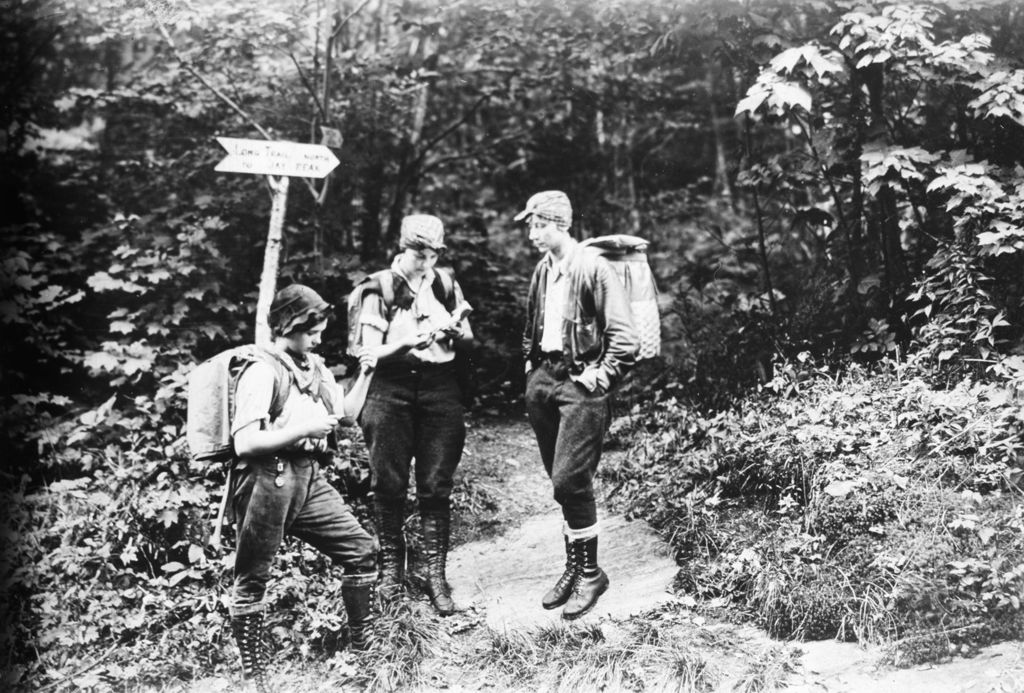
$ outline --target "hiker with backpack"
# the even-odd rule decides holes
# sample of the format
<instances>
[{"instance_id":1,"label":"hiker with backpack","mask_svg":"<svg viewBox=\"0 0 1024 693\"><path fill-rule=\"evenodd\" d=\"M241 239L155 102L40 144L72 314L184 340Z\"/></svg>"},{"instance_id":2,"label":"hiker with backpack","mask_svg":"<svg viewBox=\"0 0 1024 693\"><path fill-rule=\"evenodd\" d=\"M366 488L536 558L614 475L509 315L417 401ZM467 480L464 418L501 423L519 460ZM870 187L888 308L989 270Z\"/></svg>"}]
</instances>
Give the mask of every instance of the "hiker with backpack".
<instances>
[{"instance_id":1,"label":"hiker with backpack","mask_svg":"<svg viewBox=\"0 0 1024 693\"><path fill-rule=\"evenodd\" d=\"M542 598L543 609L563 608L563 619L574 620L591 610L610 583L608 577L598 565L598 526L593 480L600 459L603 439L610 424L612 391L635 361L640 342L632 319L629 299L616 271L598 249L581 244L569 234L573 210L567 196L562 191L547 191L534 194L514 220L528 222L530 242L544 255L537 265L530 283L523 343L526 374L526 410L537 440L544 469L552 482L555 500L561 505L566 562L564 572Z\"/></svg>"},{"instance_id":2,"label":"hiker with backpack","mask_svg":"<svg viewBox=\"0 0 1024 693\"><path fill-rule=\"evenodd\" d=\"M469 308L453 275L434 266L445 249L443 223L437 216L418 214L404 217L400 233L400 251L390 268L370 275L349 295L351 341L375 349L378 359L360 421L369 452L375 524L380 547L381 595L399 595L405 583L406 547L404 530L411 461L415 458L416 492L426 569L421 585L438 614L448 616L457 610L446 576L447 553L449 549L453 476L462 455L466 431L455 352L471 343L474 335L466 318Z\"/></svg>"},{"instance_id":3,"label":"hiker with backpack","mask_svg":"<svg viewBox=\"0 0 1024 693\"><path fill-rule=\"evenodd\" d=\"M311 352L319 345L332 307L310 288L296 283L277 292L270 309L269 320L274 337L273 347L258 351L237 378L231 431L237 460L231 471L231 504L238 527L231 615L232 628L239 647L245 678L254 680L259 691L266 690L267 650L263 641L266 606L265 597L272 561L286 534L296 536L322 552L343 569L341 591L348 622L350 648L363 651L374 643L372 597L377 577L377 544L359 523L336 489L321 475L321 465L331 462L336 425L357 415L368 384L365 373L376 365L376 356L365 349L360 358L361 374L344 394L320 357Z\"/></svg>"}]
</instances>

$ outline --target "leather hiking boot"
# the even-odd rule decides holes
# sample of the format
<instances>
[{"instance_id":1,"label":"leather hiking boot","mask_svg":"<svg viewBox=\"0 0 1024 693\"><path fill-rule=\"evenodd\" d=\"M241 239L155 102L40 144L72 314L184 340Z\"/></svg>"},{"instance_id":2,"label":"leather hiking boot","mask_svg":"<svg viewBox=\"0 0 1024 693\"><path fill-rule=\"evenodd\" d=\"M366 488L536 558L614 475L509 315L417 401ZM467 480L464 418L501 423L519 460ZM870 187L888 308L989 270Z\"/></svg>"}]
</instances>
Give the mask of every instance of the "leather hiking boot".
<instances>
[{"instance_id":1,"label":"leather hiking boot","mask_svg":"<svg viewBox=\"0 0 1024 693\"><path fill-rule=\"evenodd\" d=\"M542 608L549 610L562 606L569 600L574 586L579 576L579 562L576 555L576 548L578 543L570 542L567 535L564 539L566 558L565 570L552 587L542 596Z\"/></svg>"},{"instance_id":2,"label":"leather hiking boot","mask_svg":"<svg viewBox=\"0 0 1024 693\"><path fill-rule=\"evenodd\" d=\"M348 621L349 639L349 645L352 650L363 651L370 649L377 642L374 630L375 616L373 606L374 586L377 577L375 573L345 575L342 579L342 597Z\"/></svg>"},{"instance_id":3,"label":"leather hiking boot","mask_svg":"<svg viewBox=\"0 0 1024 693\"><path fill-rule=\"evenodd\" d=\"M380 547L379 560L381 576L379 590L382 597L392 597L402 590L405 582L406 546L403 529L405 520L404 499L382 499L374 498L374 521Z\"/></svg>"},{"instance_id":4,"label":"leather hiking boot","mask_svg":"<svg viewBox=\"0 0 1024 693\"><path fill-rule=\"evenodd\" d=\"M438 615L447 616L461 610L452 599L450 586L446 577L446 565L450 528L450 510L445 508L421 511L421 526L423 538L423 553L426 564L426 575L422 586Z\"/></svg>"},{"instance_id":5,"label":"leather hiking boot","mask_svg":"<svg viewBox=\"0 0 1024 693\"><path fill-rule=\"evenodd\" d=\"M231 625L233 634L239 649L244 679L251 682L258 693L269 693L268 676L267 672L268 652L264 638L265 608L257 611L231 616Z\"/></svg>"},{"instance_id":6,"label":"leather hiking boot","mask_svg":"<svg viewBox=\"0 0 1024 693\"><path fill-rule=\"evenodd\" d=\"M561 616L567 620L574 620L586 614L595 606L600 596L607 590L610 583L608 576L597 564L597 550L598 540L596 536L591 538L572 542L578 545L576 549L581 561L578 577L572 589L572 593L566 603Z\"/></svg>"}]
</instances>

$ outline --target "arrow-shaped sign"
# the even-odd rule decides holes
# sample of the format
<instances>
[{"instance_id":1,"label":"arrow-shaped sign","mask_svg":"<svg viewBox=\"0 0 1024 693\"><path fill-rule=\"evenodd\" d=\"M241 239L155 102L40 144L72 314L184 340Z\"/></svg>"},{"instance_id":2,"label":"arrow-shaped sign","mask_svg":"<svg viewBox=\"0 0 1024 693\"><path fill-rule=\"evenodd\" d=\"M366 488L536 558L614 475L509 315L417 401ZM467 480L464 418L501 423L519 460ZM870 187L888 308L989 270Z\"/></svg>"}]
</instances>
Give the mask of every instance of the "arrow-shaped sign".
<instances>
[{"instance_id":1,"label":"arrow-shaped sign","mask_svg":"<svg viewBox=\"0 0 1024 693\"><path fill-rule=\"evenodd\" d=\"M215 171L310 178L323 178L341 163L331 150L326 146L285 141L275 141L217 137L218 141L229 154L216 165Z\"/></svg>"}]
</instances>

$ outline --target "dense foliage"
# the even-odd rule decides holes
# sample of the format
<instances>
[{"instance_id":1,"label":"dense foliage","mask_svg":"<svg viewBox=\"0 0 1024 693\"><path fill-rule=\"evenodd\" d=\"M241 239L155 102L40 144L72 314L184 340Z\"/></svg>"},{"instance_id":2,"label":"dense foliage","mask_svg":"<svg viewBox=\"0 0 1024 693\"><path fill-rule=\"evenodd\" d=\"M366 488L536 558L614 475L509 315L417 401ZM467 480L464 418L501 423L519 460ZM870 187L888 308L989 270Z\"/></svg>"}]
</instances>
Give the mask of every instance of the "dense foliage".
<instances>
[{"instance_id":1,"label":"dense foliage","mask_svg":"<svg viewBox=\"0 0 1024 693\"><path fill-rule=\"evenodd\" d=\"M969 0L923 3L694 0L439 3L389 0L299 0L263 7L232 0L196 4L164 0L3 2L2 167L4 258L0 267L0 322L4 326L0 451L4 459L3 603L5 684L101 688L192 676L224 664L226 552L206 545L220 493L221 470L190 464L182 440L184 378L194 362L250 338L270 206L266 183L257 177L215 173L218 135L327 143L343 162L326 180L292 181L279 282L305 281L340 306L352 283L389 260L402 214L417 210L441 215L452 238L448 258L475 308L477 403L487 409L514 407L523 383L517 347L525 280L533 259L512 216L531 192L553 186L570 192L581 235L626 231L647 237L663 294L665 357L635 373L628 393L665 406L638 415L638 466L611 471L626 505L674 531L699 597L741 604L778 635L906 638L950 623L992 639L1012 635L1020 615L1020 391L1024 368L1024 11L1011 1ZM275 639L300 658L324 654L338 625L336 583L313 553L290 544L276 568ZM322 349L330 364L341 364L345 327L340 307ZM355 436L342 454L342 474L358 483L363 454ZM715 531L725 514L753 524L758 538ZM839 591L840 576L851 586L826 610L806 584ZM915 502L951 512L927 521L909 510ZM876 562L838 569L831 559L856 553ZM868 377L850 363L878 366Z\"/></svg>"},{"instance_id":2,"label":"dense foliage","mask_svg":"<svg viewBox=\"0 0 1024 693\"><path fill-rule=\"evenodd\" d=\"M835 638L889 644L893 661L903 664L939 659L995 641L1024 637L1024 504L1021 493L1024 476L1024 409L1019 396L1002 386L962 381L947 390L934 390L917 366L869 372L857 366L837 377L804 355L783 367L758 397L749 397L745 408L703 417L674 399L661 400L654 414L620 422L622 435L634 431L632 450L621 466L603 470L614 503L631 514L649 519L671 539L682 567L679 586L706 608L732 607L779 637L809 639Z\"/></svg>"}]
</instances>

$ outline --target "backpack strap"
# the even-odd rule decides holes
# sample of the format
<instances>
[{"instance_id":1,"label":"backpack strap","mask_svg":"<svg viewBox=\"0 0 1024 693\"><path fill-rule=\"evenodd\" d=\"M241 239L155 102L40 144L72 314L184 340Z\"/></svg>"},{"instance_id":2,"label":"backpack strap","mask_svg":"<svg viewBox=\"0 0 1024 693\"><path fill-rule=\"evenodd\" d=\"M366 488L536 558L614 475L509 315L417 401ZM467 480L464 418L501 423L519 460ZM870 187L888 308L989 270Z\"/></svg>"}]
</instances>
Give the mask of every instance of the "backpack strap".
<instances>
[{"instance_id":1,"label":"backpack strap","mask_svg":"<svg viewBox=\"0 0 1024 693\"><path fill-rule=\"evenodd\" d=\"M435 297L445 308L448 312L452 312L455 308L456 297L455 294L455 284L454 277L449 269L435 268L435 278L432 284L432 291Z\"/></svg>"},{"instance_id":2,"label":"backpack strap","mask_svg":"<svg viewBox=\"0 0 1024 693\"><path fill-rule=\"evenodd\" d=\"M257 353L260 359L272 367L275 373L274 389L268 413L271 421L275 420L282 414L291 389L291 385L293 377L289 368L276 353L270 350L260 348Z\"/></svg>"},{"instance_id":3,"label":"backpack strap","mask_svg":"<svg viewBox=\"0 0 1024 693\"><path fill-rule=\"evenodd\" d=\"M395 305L396 295L394 270L386 269L371 274L368 278L371 282L366 289L370 293L375 293L374 289L378 288L390 321L392 311ZM431 286L432 291L436 299L450 312L455 309L455 281L450 269L434 268L435 276Z\"/></svg>"},{"instance_id":4,"label":"backpack strap","mask_svg":"<svg viewBox=\"0 0 1024 693\"><path fill-rule=\"evenodd\" d=\"M385 269L377 272L373 275L378 281L380 286L382 298L385 306L389 311L394 302L395 297L394 282L394 275L393 271L389 269Z\"/></svg>"}]
</instances>

